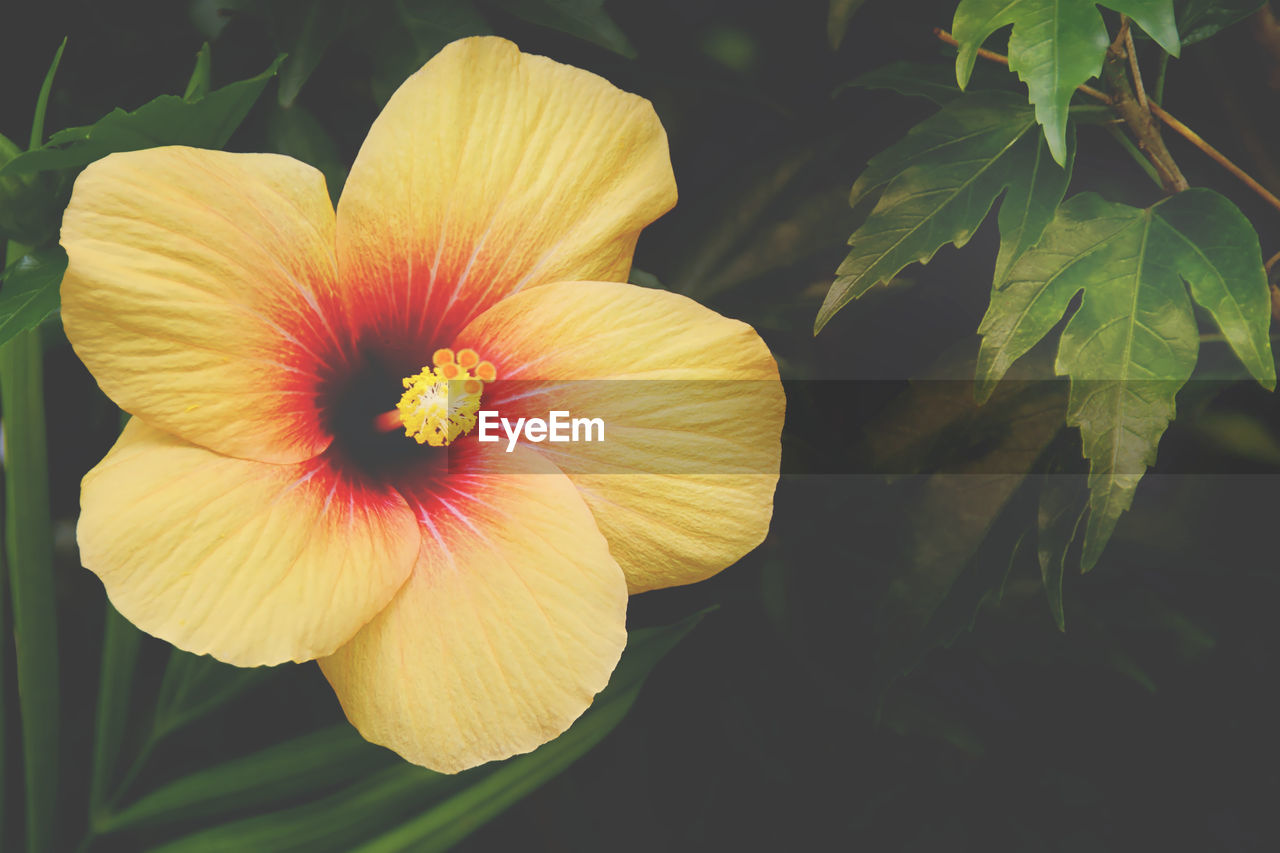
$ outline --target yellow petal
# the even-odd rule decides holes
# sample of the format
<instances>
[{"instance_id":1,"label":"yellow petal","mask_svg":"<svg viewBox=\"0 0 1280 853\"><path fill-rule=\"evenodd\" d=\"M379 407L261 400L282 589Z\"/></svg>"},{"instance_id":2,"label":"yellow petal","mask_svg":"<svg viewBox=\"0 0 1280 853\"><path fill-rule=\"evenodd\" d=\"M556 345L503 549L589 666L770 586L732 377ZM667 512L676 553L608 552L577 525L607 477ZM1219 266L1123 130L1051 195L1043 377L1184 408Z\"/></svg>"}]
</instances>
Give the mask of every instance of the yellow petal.
<instances>
[{"instance_id":1,"label":"yellow petal","mask_svg":"<svg viewBox=\"0 0 1280 853\"><path fill-rule=\"evenodd\" d=\"M448 475L418 489L414 499L423 529L422 549L411 577L390 605L338 652L319 662L350 720L366 739L393 749L410 761L448 773L534 749L567 729L606 684L625 643L626 586L622 575L574 486L544 461L531 454L512 461L536 473L501 473L492 468ZM454 455L450 460L451 471L469 467Z\"/></svg>"},{"instance_id":2,"label":"yellow petal","mask_svg":"<svg viewBox=\"0 0 1280 853\"><path fill-rule=\"evenodd\" d=\"M574 418L600 418L604 424L604 442L528 443L568 474L586 500L634 592L694 582L718 572L758 545L767 533L780 460L785 400L774 358L751 326L723 317L680 295L618 283L579 282L550 284L503 301L472 322L457 336L458 345L473 348L495 364L499 381L487 389L483 408L495 408L505 416L547 417L548 411L566 411ZM501 454L503 442L484 446Z\"/></svg>"},{"instance_id":3,"label":"yellow petal","mask_svg":"<svg viewBox=\"0 0 1280 853\"><path fill-rule=\"evenodd\" d=\"M448 338L473 317L504 295L551 281L594 278L625 279L639 231L675 204L676 192L664 130L647 100L621 91L594 74L520 51L514 44L498 38L470 38L450 44L399 88L373 125L353 165L338 206L338 258L354 312L365 312L372 336L383 339ZM374 298L390 287L391 299Z\"/></svg>"},{"instance_id":4,"label":"yellow petal","mask_svg":"<svg viewBox=\"0 0 1280 853\"><path fill-rule=\"evenodd\" d=\"M328 468L323 457L300 464L278 465L225 457L153 428L134 417L108 456L83 479L78 534L82 563L100 577L115 608L138 627L185 650L244 666L307 660L332 652L386 605L407 577L419 546L419 532L404 498L392 490L379 490L346 480Z\"/></svg>"},{"instance_id":5,"label":"yellow petal","mask_svg":"<svg viewBox=\"0 0 1280 853\"><path fill-rule=\"evenodd\" d=\"M105 392L123 408L159 428L216 451L259 461L297 462L319 454L330 441L317 416L316 392L336 344L322 306L330 299L334 281L333 212L319 171L281 155L228 153L171 147L112 155L87 167L78 178L63 221L61 240L70 260L62 286L62 317L69 340Z\"/></svg>"}]
</instances>

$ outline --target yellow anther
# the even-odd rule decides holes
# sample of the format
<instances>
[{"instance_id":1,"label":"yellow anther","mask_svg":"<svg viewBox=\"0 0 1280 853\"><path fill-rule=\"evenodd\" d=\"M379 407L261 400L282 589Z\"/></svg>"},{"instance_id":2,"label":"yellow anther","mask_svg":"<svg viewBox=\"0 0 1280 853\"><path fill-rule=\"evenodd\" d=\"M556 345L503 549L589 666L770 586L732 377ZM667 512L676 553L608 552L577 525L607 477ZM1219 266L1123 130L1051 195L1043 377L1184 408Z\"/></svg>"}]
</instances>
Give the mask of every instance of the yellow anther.
<instances>
[{"instance_id":1,"label":"yellow anther","mask_svg":"<svg viewBox=\"0 0 1280 853\"><path fill-rule=\"evenodd\" d=\"M496 369L487 361L479 365L474 375L469 368L477 366L479 359L474 350L461 350L455 362L453 350L438 349L433 355L434 367L426 367L419 373L402 381L406 391L395 408L408 436L432 446L445 446L475 428L484 382L496 380Z\"/></svg>"}]
</instances>

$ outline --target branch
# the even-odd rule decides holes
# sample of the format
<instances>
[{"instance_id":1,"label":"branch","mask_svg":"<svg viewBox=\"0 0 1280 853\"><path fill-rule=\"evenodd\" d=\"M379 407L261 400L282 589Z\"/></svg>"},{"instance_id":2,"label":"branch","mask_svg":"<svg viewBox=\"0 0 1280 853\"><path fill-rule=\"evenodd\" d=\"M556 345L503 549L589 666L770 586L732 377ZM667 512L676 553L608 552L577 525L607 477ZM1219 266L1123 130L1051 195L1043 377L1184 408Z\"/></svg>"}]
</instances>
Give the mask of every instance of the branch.
<instances>
[{"instance_id":1,"label":"branch","mask_svg":"<svg viewBox=\"0 0 1280 853\"><path fill-rule=\"evenodd\" d=\"M1276 209L1280 211L1280 198L1268 191L1239 167L1204 140L1200 136L1153 101L1148 100L1149 111L1171 129L1189 141L1216 162L1225 168ZM1111 104L1113 99L1101 91L1082 84L1077 90L1103 103ZM978 55L984 58L1007 66L1008 62L1007 57L980 48ZM939 28L934 28L933 32L938 39L952 46L958 46L958 43L951 34Z\"/></svg>"},{"instance_id":2,"label":"branch","mask_svg":"<svg viewBox=\"0 0 1280 853\"><path fill-rule=\"evenodd\" d=\"M1103 103L1109 104L1111 99L1104 93L1092 87L1083 84L1078 86L1077 90ZM977 56L1003 65L1008 66L1008 57L985 49L979 48L976 52ZM949 32L938 27L934 27L932 32L940 41L954 47L959 47L959 43Z\"/></svg>"},{"instance_id":3,"label":"branch","mask_svg":"<svg viewBox=\"0 0 1280 853\"><path fill-rule=\"evenodd\" d=\"M1280 211L1280 199L1268 190L1236 164L1204 140L1195 132L1154 102L1149 102L1150 111L1164 123L1226 169L1276 209Z\"/></svg>"},{"instance_id":4,"label":"branch","mask_svg":"<svg viewBox=\"0 0 1280 853\"><path fill-rule=\"evenodd\" d=\"M1123 33L1125 49L1129 59L1132 81L1137 97L1138 103L1143 110L1147 109L1147 98L1139 66L1128 16L1121 16L1121 29Z\"/></svg>"},{"instance_id":5,"label":"branch","mask_svg":"<svg viewBox=\"0 0 1280 853\"><path fill-rule=\"evenodd\" d=\"M1136 96L1126 71L1126 52L1124 45L1132 42L1126 18L1115 40L1109 48L1103 66L1103 77L1110 91L1112 108L1127 124L1136 141L1137 146L1147 157L1157 172L1166 191L1173 194L1188 189L1189 185L1164 143L1157 124L1153 119L1152 110L1142 105L1145 98Z\"/></svg>"}]
</instances>

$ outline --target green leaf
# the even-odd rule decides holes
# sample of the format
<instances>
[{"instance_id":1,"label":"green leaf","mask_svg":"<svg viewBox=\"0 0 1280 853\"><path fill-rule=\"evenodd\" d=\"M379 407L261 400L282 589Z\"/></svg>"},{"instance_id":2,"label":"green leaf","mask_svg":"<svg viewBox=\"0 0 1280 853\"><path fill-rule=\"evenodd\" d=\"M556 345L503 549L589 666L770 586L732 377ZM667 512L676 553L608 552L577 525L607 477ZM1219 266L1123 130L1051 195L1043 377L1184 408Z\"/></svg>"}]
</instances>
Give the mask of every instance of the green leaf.
<instances>
[{"instance_id":1,"label":"green leaf","mask_svg":"<svg viewBox=\"0 0 1280 853\"><path fill-rule=\"evenodd\" d=\"M960 0L953 20L953 33L960 45L956 68L957 79L963 88L967 84L980 46L996 30L1013 23L1008 49L1009 67L1028 85L1030 102L1035 105L1037 121L1043 126L1051 154L1060 165L1067 162L1067 107L1077 87L1099 74L1110 40L1104 20L1093 0ZM1103 0L1107 7L1129 16L1171 54L1177 57L1180 46L1171 0Z\"/></svg>"},{"instance_id":2,"label":"green leaf","mask_svg":"<svg viewBox=\"0 0 1280 853\"><path fill-rule=\"evenodd\" d=\"M0 344L6 342L19 332L36 327L59 307L59 286L67 265L66 253L58 246L34 251L20 258L5 271L0 289Z\"/></svg>"},{"instance_id":3,"label":"green leaf","mask_svg":"<svg viewBox=\"0 0 1280 853\"><path fill-rule=\"evenodd\" d=\"M1068 139L1067 155L1064 167L1053 161L1044 136L1036 135L1033 152L1031 145L1025 145L1021 153L1025 159L1017 167L1023 176L1022 180L1011 182L1001 204L997 220L1001 238L993 280L997 286L1005 281L1013 264L1037 242L1051 221L1067 189L1073 168L1075 151L1075 138L1073 133Z\"/></svg>"},{"instance_id":4,"label":"green leaf","mask_svg":"<svg viewBox=\"0 0 1280 853\"><path fill-rule=\"evenodd\" d=\"M0 246L6 238L28 246L44 245L57 231L66 199L64 183L56 173L0 176ZM14 158L22 155L22 151L0 134L0 168Z\"/></svg>"},{"instance_id":5,"label":"green leaf","mask_svg":"<svg viewBox=\"0 0 1280 853\"><path fill-rule=\"evenodd\" d=\"M189 101L174 95L162 95L130 113L118 108L91 125L64 129L54 134L45 145L16 157L0 170L0 176L81 167L110 153L167 145L185 145L208 148L221 148L244 119L281 63L281 56L259 75L220 88L197 100Z\"/></svg>"},{"instance_id":6,"label":"green leaf","mask_svg":"<svg viewBox=\"0 0 1280 853\"><path fill-rule=\"evenodd\" d=\"M1013 94L1001 92L970 93L944 106L938 113L915 126L904 139L873 158L852 189L850 203L855 206L881 187L885 188L865 223L848 240L853 249L837 271L837 275L814 324L817 332L844 305L881 283L886 283L911 262L925 263L946 243L963 246L984 219L1000 192L1009 190L1001 208L1002 258L1006 264L1033 243L1065 191L1070 169L1060 169L1043 156L1032 112Z\"/></svg>"},{"instance_id":7,"label":"green leaf","mask_svg":"<svg viewBox=\"0 0 1280 853\"><path fill-rule=\"evenodd\" d=\"M400 763L329 795L295 807L212 826L155 847L151 853L219 853L230 850L268 850L274 853L345 853L365 839L469 781L468 775L448 776L404 763Z\"/></svg>"},{"instance_id":8,"label":"green leaf","mask_svg":"<svg viewBox=\"0 0 1280 853\"><path fill-rule=\"evenodd\" d=\"M1175 395L1193 371L1198 353L1198 330L1183 279L1197 302L1207 309L1252 375L1267 388L1274 388L1275 374L1268 335L1269 296L1256 234L1244 216L1226 199L1207 189L1192 189L1143 210L1109 202L1089 192L1063 204L1039 243L1012 266L1007 282L994 290L990 307L978 330L983 337L977 367L978 397L984 400L1012 362L1030 349L1057 324L1078 292L1085 295L1062 334L1054 371L1071 379L1067 422L1081 429L1085 457L1090 460L1090 510L1081 560L1085 569L1093 566L1154 457L1157 443L1175 412Z\"/></svg>"},{"instance_id":9,"label":"green leaf","mask_svg":"<svg viewBox=\"0 0 1280 853\"><path fill-rule=\"evenodd\" d=\"M95 831L100 834L128 829L150 828L190 820L217 818L238 811L275 805L285 800L313 796L365 775L396 760L393 754L362 739L353 727L345 723L272 746L250 755L205 769L167 784L116 813L105 815L95 823Z\"/></svg>"},{"instance_id":10,"label":"green leaf","mask_svg":"<svg viewBox=\"0 0 1280 853\"><path fill-rule=\"evenodd\" d=\"M832 49L838 49L846 35L850 22L859 9L864 5L865 0L830 0L828 12L827 29L828 40Z\"/></svg>"},{"instance_id":11,"label":"green leaf","mask_svg":"<svg viewBox=\"0 0 1280 853\"><path fill-rule=\"evenodd\" d=\"M625 651L608 687L597 696L590 709L562 735L531 753L450 776L401 763L327 797L297 807L214 826L163 845L154 853L190 853L232 850L270 850L274 853L368 850L440 850L452 845L567 767L609 733L625 716L650 671L701 619L705 611L670 626L632 631Z\"/></svg>"},{"instance_id":12,"label":"green leaf","mask_svg":"<svg viewBox=\"0 0 1280 853\"><path fill-rule=\"evenodd\" d=\"M1209 312L1237 356L1259 383L1270 390L1276 387L1276 369L1269 336L1271 322L1270 297L1257 234L1250 222L1232 202L1212 190L1191 189L1158 205L1160 219L1168 229L1167 236L1179 259L1179 273L1189 283L1193 299Z\"/></svg>"},{"instance_id":13,"label":"green leaf","mask_svg":"<svg viewBox=\"0 0 1280 853\"><path fill-rule=\"evenodd\" d=\"M121 744L129 718L131 690L142 634L107 602L105 620L102 656L95 722L90 790L90 810L95 816L106 799L109 786L113 782Z\"/></svg>"},{"instance_id":14,"label":"green leaf","mask_svg":"<svg viewBox=\"0 0 1280 853\"><path fill-rule=\"evenodd\" d=\"M31 130L29 148L34 149L42 144L44 128L48 102L51 92L53 82L68 40L64 37L58 48L42 82L38 95Z\"/></svg>"},{"instance_id":15,"label":"green leaf","mask_svg":"<svg viewBox=\"0 0 1280 853\"><path fill-rule=\"evenodd\" d=\"M0 248L7 238L28 246L42 246L57 230L65 202L64 187L58 177L46 175L6 175L5 167L14 160L23 156L23 150L0 133ZM30 147L35 148L41 144L50 92L66 45L65 37L58 48L43 80L37 99L30 132Z\"/></svg>"},{"instance_id":16,"label":"green leaf","mask_svg":"<svg viewBox=\"0 0 1280 853\"><path fill-rule=\"evenodd\" d=\"M17 706L20 712L26 804L26 848L32 853L61 849L58 841L60 717L58 633L43 383L43 350L38 327L21 331L0 345L0 409L3 413L5 541L16 665Z\"/></svg>"},{"instance_id":17,"label":"green leaf","mask_svg":"<svg viewBox=\"0 0 1280 853\"><path fill-rule=\"evenodd\" d=\"M628 58L634 58L636 53L625 34L604 10L604 0L494 0L498 5L515 16L537 25L563 32L598 45Z\"/></svg>"},{"instance_id":18,"label":"green leaf","mask_svg":"<svg viewBox=\"0 0 1280 853\"><path fill-rule=\"evenodd\" d=\"M206 96L211 89L212 83L211 49L209 43L205 42L197 53L196 62L183 95L182 99L189 102L196 101Z\"/></svg>"},{"instance_id":19,"label":"green leaf","mask_svg":"<svg viewBox=\"0 0 1280 853\"><path fill-rule=\"evenodd\" d=\"M348 170L339 153L335 143L313 114L299 103L287 108L277 106L272 112L267 126L267 142L272 151L291 156L315 167L323 173L331 200L336 204L347 176Z\"/></svg>"}]
</instances>

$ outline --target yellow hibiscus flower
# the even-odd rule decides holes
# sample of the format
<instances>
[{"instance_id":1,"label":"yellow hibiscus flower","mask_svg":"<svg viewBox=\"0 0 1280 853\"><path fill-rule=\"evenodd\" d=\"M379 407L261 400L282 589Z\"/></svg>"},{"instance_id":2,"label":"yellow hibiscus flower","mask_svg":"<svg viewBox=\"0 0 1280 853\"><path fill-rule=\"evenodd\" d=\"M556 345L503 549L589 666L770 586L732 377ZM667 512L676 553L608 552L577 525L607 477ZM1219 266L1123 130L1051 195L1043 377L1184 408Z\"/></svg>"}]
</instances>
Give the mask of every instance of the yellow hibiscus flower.
<instances>
[{"instance_id":1,"label":"yellow hibiscus flower","mask_svg":"<svg viewBox=\"0 0 1280 853\"><path fill-rule=\"evenodd\" d=\"M140 628L179 647L245 667L317 659L349 718L367 739L445 773L530 750L563 732L605 686L624 645L627 594L701 580L731 564L763 539L771 516L784 402L775 362L755 331L675 294L624 284L638 233L676 201L665 133L650 104L587 72L532 55L499 38L453 42L401 86L374 123L354 163L335 214L319 172L288 157L173 147L110 155L78 177L61 232L70 263L61 289L65 333L104 391L133 417L106 458L84 478L78 536L83 563L100 577L115 608ZM493 447L432 395L436 379L468 379L467 395L500 412L526 409L539 394L607 423L606 441ZM660 401L633 380L680 380L684 391ZM525 380L551 381L534 394L509 390Z\"/></svg>"}]
</instances>

